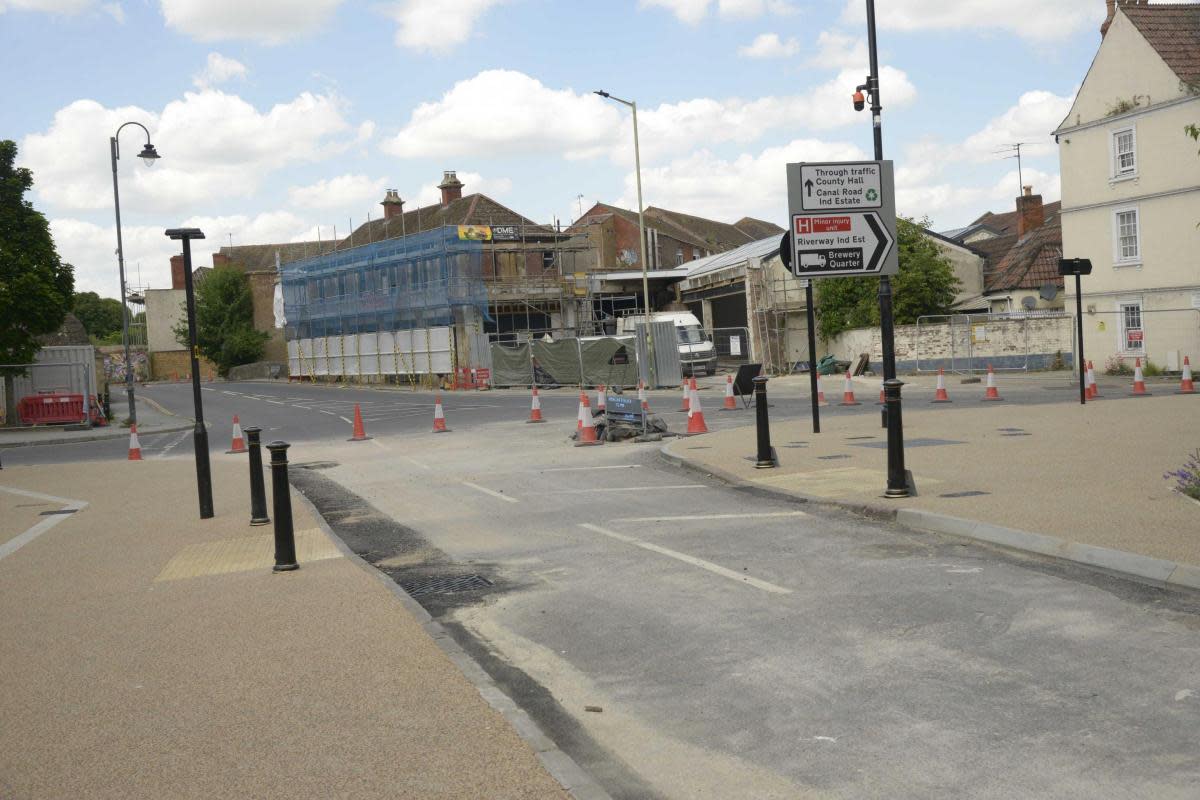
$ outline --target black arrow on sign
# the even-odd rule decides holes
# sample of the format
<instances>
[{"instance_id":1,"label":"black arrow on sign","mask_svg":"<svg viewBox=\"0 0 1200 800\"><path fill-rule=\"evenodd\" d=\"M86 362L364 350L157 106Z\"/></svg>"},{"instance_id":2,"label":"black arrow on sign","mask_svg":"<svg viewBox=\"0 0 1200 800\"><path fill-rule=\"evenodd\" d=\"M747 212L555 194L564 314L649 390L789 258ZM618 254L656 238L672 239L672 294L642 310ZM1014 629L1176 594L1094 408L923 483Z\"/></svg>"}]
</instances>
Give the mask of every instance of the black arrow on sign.
<instances>
[{"instance_id":1,"label":"black arrow on sign","mask_svg":"<svg viewBox=\"0 0 1200 800\"><path fill-rule=\"evenodd\" d=\"M877 216L872 213L867 213L864 218L876 237L877 241L876 248L871 255L865 268L865 272L869 273L876 272L881 262L890 250L893 241L891 236L881 224Z\"/></svg>"},{"instance_id":2,"label":"black arrow on sign","mask_svg":"<svg viewBox=\"0 0 1200 800\"><path fill-rule=\"evenodd\" d=\"M810 179L805 181L804 185L807 191L807 196L810 197L812 196L813 181Z\"/></svg>"}]
</instances>

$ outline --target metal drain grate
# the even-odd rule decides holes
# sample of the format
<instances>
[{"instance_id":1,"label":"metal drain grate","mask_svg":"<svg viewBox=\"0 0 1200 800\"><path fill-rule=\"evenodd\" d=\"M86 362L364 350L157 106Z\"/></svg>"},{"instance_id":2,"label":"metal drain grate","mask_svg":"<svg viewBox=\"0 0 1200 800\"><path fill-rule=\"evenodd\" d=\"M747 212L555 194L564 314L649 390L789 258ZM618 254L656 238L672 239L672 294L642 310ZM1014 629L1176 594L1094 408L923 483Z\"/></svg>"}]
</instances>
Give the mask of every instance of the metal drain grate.
<instances>
[{"instance_id":1,"label":"metal drain grate","mask_svg":"<svg viewBox=\"0 0 1200 800\"><path fill-rule=\"evenodd\" d=\"M1026 432L1011 432L1007 433L1003 433L1000 435L1007 437L1013 437L1032 436L1033 434Z\"/></svg>"},{"instance_id":2,"label":"metal drain grate","mask_svg":"<svg viewBox=\"0 0 1200 800\"><path fill-rule=\"evenodd\" d=\"M852 457L844 454L837 454L839 455L818 456L817 458L820 460L832 460L847 459Z\"/></svg>"},{"instance_id":3,"label":"metal drain grate","mask_svg":"<svg viewBox=\"0 0 1200 800\"><path fill-rule=\"evenodd\" d=\"M844 438L849 441L858 440L865 440L877 438L874 436L849 436Z\"/></svg>"},{"instance_id":4,"label":"metal drain grate","mask_svg":"<svg viewBox=\"0 0 1200 800\"><path fill-rule=\"evenodd\" d=\"M39 514L41 516L62 515L66 515L76 513L77 509L59 509L61 510L44 511Z\"/></svg>"},{"instance_id":5,"label":"metal drain grate","mask_svg":"<svg viewBox=\"0 0 1200 800\"><path fill-rule=\"evenodd\" d=\"M989 495L991 492L980 491L976 491L966 491L946 493L937 495L941 498L958 498L982 496Z\"/></svg>"},{"instance_id":6,"label":"metal drain grate","mask_svg":"<svg viewBox=\"0 0 1200 800\"><path fill-rule=\"evenodd\" d=\"M410 596L415 598L432 594L449 594L473 591L493 586L492 582L477 574L468 575L434 576L401 582L401 585Z\"/></svg>"}]
</instances>

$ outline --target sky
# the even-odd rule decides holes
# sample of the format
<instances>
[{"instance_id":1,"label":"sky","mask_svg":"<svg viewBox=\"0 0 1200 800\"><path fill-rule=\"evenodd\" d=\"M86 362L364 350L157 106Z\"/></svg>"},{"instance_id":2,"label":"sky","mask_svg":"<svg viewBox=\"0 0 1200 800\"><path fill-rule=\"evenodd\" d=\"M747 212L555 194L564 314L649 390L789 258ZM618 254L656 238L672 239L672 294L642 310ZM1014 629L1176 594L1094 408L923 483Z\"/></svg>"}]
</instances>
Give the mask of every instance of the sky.
<instances>
[{"instance_id":1,"label":"sky","mask_svg":"<svg viewBox=\"0 0 1200 800\"><path fill-rule=\"evenodd\" d=\"M782 224L787 218L785 164L871 157L870 113L854 113L849 95L868 73L864 0L160 0L0 0L0 137L18 141L18 164L34 170L33 204L49 218L60 256L76 266L77 290L119 296L109 137L128 120L144 124L162 158L151 168L136 158L146 136L135 124L121 131L119 170L123 235L131 285L169 288L169 256L178 249L162 233L167 227L198 226L208 237L194 249L194 264L207 266L216 247L338 237L382 212L379 203L391 187L407 202L435 203L443 170L456 170L468 193L480 191L537 222L570 221L597 201L636 208L633 132L628 108L592 94L598 88L637 102L645 203L731 222L748 215ZM897 209L943 230L967 224L985 211L1011 211L1020 185L1015 162L998 150L1022 141L1024 180L1049 203L1059 198L1059 166L1052 131L1065 116L1098 46L1105 0L880 0L878 14L885 157L896 161Z\"/></svg>"}]
</instances>

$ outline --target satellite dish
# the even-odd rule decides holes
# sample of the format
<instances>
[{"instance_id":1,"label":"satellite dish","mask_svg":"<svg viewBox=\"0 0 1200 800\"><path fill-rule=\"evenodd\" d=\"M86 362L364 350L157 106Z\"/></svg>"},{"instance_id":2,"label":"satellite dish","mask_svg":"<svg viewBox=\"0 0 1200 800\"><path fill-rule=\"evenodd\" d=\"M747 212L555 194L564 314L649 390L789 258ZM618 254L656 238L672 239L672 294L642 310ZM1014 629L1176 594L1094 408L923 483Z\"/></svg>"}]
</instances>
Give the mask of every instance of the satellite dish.
<instances>
[{"instance_id":1,"label":"satellite dish","mask_svg":"<svg viewBox=\"0 0 1200 800\"><path fill-rule=\"evenodd\" d=\"M1042 285L1039 291L1039 295L1043 300L1052 301L1056 298L1058 291L1058 287L1054 284L1049 282Z\"/></svg>"},{"instance_id":2,"label":"satellite dish","mask_svg":"<svg viewBox=\"0 0 1200 800\"><path fill-rule=\"evenodd\" d=\"M1022 299L1022 306L1027 310L1031 311L1035 309L1037 305L1037 299L1031 296L1027 296Z\"/></svg>"}]
</instances>

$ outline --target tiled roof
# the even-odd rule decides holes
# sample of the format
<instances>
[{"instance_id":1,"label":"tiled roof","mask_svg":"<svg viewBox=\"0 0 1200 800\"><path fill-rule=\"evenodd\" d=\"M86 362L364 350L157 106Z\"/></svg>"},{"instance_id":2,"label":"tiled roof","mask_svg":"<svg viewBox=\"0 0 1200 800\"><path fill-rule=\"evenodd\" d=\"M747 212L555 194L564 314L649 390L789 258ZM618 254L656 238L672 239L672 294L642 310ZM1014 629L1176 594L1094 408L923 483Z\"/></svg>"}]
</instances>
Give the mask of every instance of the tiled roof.
<instances>
[{"instance_id":1,"label":"tiled roof","mask_svg":"<svg viewBox=\"0 0 1200 800\"><path fill-rule=\"evenodd\" d=\"M1062 257L1062 240L1061 217L1056 213L1048 216L1043 224L1014 242L1004 251L988 258L984 273L985 293L1008 291L1020 289L1036 289L1048 283L1060 288L1064 286L1063 278L1058 274L1058 262ZM987 245L1001 240L997 239L976 244Z\"/></svg>"},{"instance_id":2,"label":"tiled roof","mask_svg":"<svg viewBox=\"0 0 1200 800\"><path fill-rule=\"evenodd\" d=\"M665 209L650 206L645 213L646 217L655 221L658 227L665 227L668 234L675 235L674 230L687 235L684 237L677 237L715 252L723 252L753 241L755 237L744 232L734 225Z\"/></svg>"},{"instance_id":3,"label":"tiled roof","mask_svg":"<svg viewBox=\"0 0 1200 800\"><path fill-rule=\"evenodd\" d=\"M334 243L331 239L321 242L315 241L266 244L227 246L220 248L219 253L229 258L231 264L240 267L245 271L273 271L275 267L275 255L278 251L281 264L329 252L333 249Z\"/></svg>"},{"instance_id":4,"label":"tiled roof","mask_svg":"<svg viewBox=\"0 0 1200 800\"><path fill-rule=\"evenodd\" d=\"M338 242L337 249L343 249L447 226L468 225L516 225L543 228L546 234L552 234L551 230L535 223L483 194L476 193L464 196L445 205L436 205L420 207L386 219L375 219L356 228L351 235Z\"/></svg>"},{"instance_id":5,"label":"tiled roof","mask_svg":"<svg viewBox=\"0 0 1200 800\"><path fill-rule=\"evenodd\" d=\"M1148 4L1143 2L1135 5L1122 2L1120 9L1179 78L1190 85L1200 82L1200 3L1170 3Z\"/></svg>"},{"instance_id":6,"label":"tiled roof","mask_svg":"<svg viewBox=\"0 0 1200 800\"><path fill-rule=\"evenodd\" d=\"M734 227L756 240L768 237L772 235L781 236L785 231L785 229L773 223L758 219L749 217L745 217L734 223Z\"/></svg>"},{"instance_id":7,"label":"tiled roof","mask_svg":"<svg viewBox=\"0 0 1200 800\"><path fill-rule=\"evenodd\" d=\"M1014 211L998 214L987 212L975 220L971 227L981 224L998 232L1003 236L1017 233L1018 212ZM1061 201L1056 201L1044 205L1043 212L1046 220L1059 214L1061 207Z\"/></svg>"}]
</instances>

